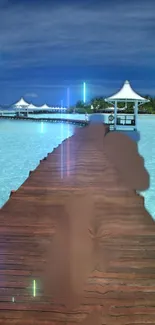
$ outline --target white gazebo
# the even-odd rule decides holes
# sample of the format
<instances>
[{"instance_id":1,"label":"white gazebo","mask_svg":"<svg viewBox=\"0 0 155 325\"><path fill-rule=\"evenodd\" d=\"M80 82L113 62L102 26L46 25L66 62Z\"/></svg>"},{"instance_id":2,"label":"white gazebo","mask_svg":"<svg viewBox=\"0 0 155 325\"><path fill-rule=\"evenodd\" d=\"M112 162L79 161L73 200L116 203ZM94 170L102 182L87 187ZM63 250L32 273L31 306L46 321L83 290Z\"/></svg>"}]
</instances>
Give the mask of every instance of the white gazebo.
<instances>
[{"instance_id":1,"label":"white gazebo","mask_svg":"<svg viewBox=\"0 0 155 325\"><path fill-rule=\"evenodd\" d=\"M111 115L111 120L114 119L114 130L117 130L117 127L121 128L125 130L127 128L134 129L136 132L137 128L137 122L138 110L138 106L139 106L147 102L149 102L150 101L142 97L134 91L130 85L129 81L125 81L124 85L123 86L117 93L112 96L105 99L105 101L109 103L114 104L114 114L113 118ZM127 103L132 102L133 102L134 114L133 112L132 117L132 119L130 114L130 119L129 119L127 114L121 120L121 114L118 114L117 110L118 110L117 106L118 102L125 102L125 108L127 108Z\"/></svg>"},{"instance_id":2,"label":"white gazebo","mask_svg":"<svg viewBox=\"0 0 155 325\"><path fill-rule=\"evenodd\" d=\"M40 107L38 108L41 109L47 110L51 108L46 104L45 104Z\"/></svg>"},{"instance_id":3,"label":"white gazebo","mask_svg":"<svg viewBox=\"0 0 155 325\"><path fill-rule=\"evenodd\" d=\"M24 110L27 109L28 109L29 103L28 103L23 99L25 98L21 98L18 102L13 105L15 108L16 110L17 108L19 115L20 113L20 111L24 109Z\"/></svg>"},{"instance_id":4,"label":"white gazebo","mask_svg":"<svg viewBox=\"0 0 155 325\"><path fill-rule=\"evenodd\" d=\"M28 105L30 106L26 107L31 110L39 110L39 108L31 103L31 104Z\"/></svg>"},{"instance_id":5,"label":"white gazebo","mask_svg":"<svg viewBox=\"0 0 155 325\"><path fill-rule=\"evenodd\" d=\"M21 98L14 106L18 106L22 107L22 106L26 107L30 104L23 99L25 98Z\"/></svg>"}]
</instances>

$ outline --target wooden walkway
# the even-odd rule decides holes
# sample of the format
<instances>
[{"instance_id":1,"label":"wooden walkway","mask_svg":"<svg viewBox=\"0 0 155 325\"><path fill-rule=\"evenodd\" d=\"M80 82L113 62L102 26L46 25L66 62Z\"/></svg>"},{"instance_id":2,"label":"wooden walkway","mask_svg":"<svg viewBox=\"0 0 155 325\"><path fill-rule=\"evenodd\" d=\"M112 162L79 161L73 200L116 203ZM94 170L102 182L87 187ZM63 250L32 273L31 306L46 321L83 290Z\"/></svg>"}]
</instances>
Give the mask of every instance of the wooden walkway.
<instances>
[{"instance_id":1,"label":"wooden walkway","mask_svg":"<svg viewBox=\"0 0 155 325\"><path fill-rule=\"evenodd\" d=\"M64 142L50 154L40 164L20 188L17 192L12 194L10 199L0 211L0 324L7 325L26 325L30 324L39 325L72 325L78 323L83 325L88 318L89 324L116 325L155 324L155 230L154 221L144 208L144 201L142 197L136 194L134 190L130 190L124 185L118 172L113 163L108 160L104 146L105 127L101 125L96 126L90 125L86 127L77 129L76 134ZM85 212L90 210L89 201L93 208L93 232L98 241L96 252L96 268L89 276L85 289L83 302L80 307L70 312L66 312L65 306L55 304L52 295L43 293L42 276L48 262L47 252L51 244L51 239L55 231L55 226L66 200L74 201L75 197L86 201ZM102 322L92 321L94 307L100 308L98 312L101 316ZM84 218L83 205L79 205L79 215Z\"/></svg>"},{"instance_id":2,"label":"wooden walkway","mask_svg":"<svg viewBox=\"0 0 155 325\"><path fill-rule=\"evenodd\" d=\"M50 117L45 118L41 117L36 118L34 117L29 117L31 116L27 117L21 116L22 117L15 116L11 116L7 115L9 116L0 116L0 119L23 120L31 121L36 122L53 122L57 123L59 122L64 123L62 122L66 123L73 124L81 126L85 126L88 125L88 121L82 120L73 119L61 118L62 117L58 118L54 118L54 115L53 118L48 118Z\"/></svg>"}]
</instances>

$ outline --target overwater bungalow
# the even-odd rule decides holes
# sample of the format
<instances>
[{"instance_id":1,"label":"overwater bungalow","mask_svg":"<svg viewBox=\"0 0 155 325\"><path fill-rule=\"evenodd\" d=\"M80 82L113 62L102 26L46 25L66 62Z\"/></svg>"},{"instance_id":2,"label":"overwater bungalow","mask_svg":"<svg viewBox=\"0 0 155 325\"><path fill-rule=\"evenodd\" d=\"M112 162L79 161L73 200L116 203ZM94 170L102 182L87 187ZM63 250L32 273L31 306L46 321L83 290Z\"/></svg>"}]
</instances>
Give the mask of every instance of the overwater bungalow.
<instances>
[{"instance_id":1,"label":"overwater bungalow","mask_svg":"<svg viewBox=\"0 0 155 325\"><path fill-rule=\"evenodd\" d=\"M132 136L132 137L138 141L139 139L139 133L137 127L138 107L143 104L147 102L149 102L149 100L142 97L133 90L128 80L126 80L123 86L118 92L111 96L105 99L105 101L113 105L114 105L114 114L109 115L109 120L110 128L111 130L120 131L120 130L127 133L127 134ZM127 108L127 104L129 103L133 103L133 114L123 114L119 112L118 111L118 106L117 106L119 102L121 103L125 103L125 107Z\"/></svg>"}]
</instances>

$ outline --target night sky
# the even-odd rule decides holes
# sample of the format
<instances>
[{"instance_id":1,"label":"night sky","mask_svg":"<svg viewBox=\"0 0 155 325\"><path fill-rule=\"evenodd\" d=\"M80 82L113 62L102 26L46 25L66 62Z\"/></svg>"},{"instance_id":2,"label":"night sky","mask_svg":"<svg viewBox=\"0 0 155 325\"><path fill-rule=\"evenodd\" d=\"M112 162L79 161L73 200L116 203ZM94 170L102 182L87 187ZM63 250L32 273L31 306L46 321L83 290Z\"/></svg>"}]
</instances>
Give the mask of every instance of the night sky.
<instances>
[{"instance_id":1,"label":"night sky","mask_svg":"<svg viewBox=\"0 0 155 325\"><path fill-rule=\"evenodd\" d=\"M50 105L60 105L62 99L65 106L68 98L66 88L70 86L70 98L71 104L82 98L82 84L84 80L87 85L87 101L96 96L109 96L118 90L127 78L130 82L134 89L142 95L150 94L155 96L155 0L94 0L56 0L54 6L54 0L0 0L0 105L15 103L22 95L28 101L38 105L46 103Z\"/></svg>"}]
</instances>

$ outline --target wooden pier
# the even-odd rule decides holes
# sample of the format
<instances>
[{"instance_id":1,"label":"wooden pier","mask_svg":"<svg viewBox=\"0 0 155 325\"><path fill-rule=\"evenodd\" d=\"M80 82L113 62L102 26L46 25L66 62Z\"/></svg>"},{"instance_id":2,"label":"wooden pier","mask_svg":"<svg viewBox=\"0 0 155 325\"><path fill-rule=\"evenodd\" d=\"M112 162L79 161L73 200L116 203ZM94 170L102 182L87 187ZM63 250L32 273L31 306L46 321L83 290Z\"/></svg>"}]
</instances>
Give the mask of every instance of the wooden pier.
<instances>
[{"instance_id":1,"label":"wooden pier","mask_svg":"<svg viewBox=\"0 0 155 325\"><path fill-rule=\"evenodd\" d=\"M47 122L64 123L73 124L81 126L85 126L88 125L88 121L82 120L73 119L61 118L52 118L46 117L48 118L39 117L37 118L33 117L17 116L0 116L0 119L18 120L22 120L36 122Z\"/></svg>"},{"instance_id":2,"label":"wooden pier","mask_svg":"<svg viewBox=\"0 0 155 325\"><path fill-rule=\"evenodd\" d=\"M29 177L17 191L13 192L9 200L0 211L0 324L7 325L57 325L92 324L94 309L100 315L101 321L94 320L94 325L102 324L111 325L155 324L155 229L154 222L144 207L144 199L133 190L125 186L113 162L109 160L104 145L107 129L104 125L90 125L77 129L74 136L66 140L43 160L40 163L36 170L31 172ZM71 202L75 197L86 202L85 210L90 211L89 200L93 207L94 219L93 235L99 240L96 252L96 268L90 275L86 284L83 303L77 308L68 312L63 305L56 305L52 295L45 295L42 284L42 275L48 262L47 255L55 230L55 224L66 202ZM85 217L82 205L79 204L79 213Z\"/></svg>"}]
</instances>

